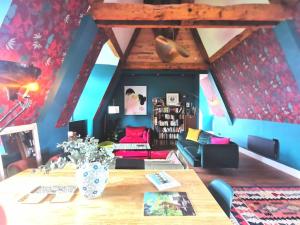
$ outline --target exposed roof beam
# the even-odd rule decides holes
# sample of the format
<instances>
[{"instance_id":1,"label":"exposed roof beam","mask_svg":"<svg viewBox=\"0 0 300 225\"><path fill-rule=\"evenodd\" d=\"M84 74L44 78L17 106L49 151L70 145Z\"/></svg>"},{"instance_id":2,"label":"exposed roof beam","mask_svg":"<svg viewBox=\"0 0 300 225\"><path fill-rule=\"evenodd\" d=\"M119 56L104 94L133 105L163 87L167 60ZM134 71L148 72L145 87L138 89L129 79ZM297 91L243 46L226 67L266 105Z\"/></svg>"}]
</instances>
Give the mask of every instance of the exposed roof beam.
<instances>
[{"instance_id":1,"label":"exposed roof beam","mask_svg":"<svg viewBox=\"0 0 300 225\"><path fill-rule=\"evenodd\" d=\"M261 26L271 26L276 24L281 21L293 18L293 12L289 7L285 7L280 4L248 4L225 6L216 6L201 4L176 4L160 5L113 3L102 3L96 2L92 5L91 14L98 25L102 27L133 27L146 28L186 27L238 27ZM192 21L186 25L181 24L182 21Z\"/></svg>"},{"instance_id":2,"label":"exposed roof beam","mask_svg":"<svg viewBox=\"0 0 300 225\"><path fill-rule=\"evenodd\" d=\"M209 64L209 58L205 48L201 39L197 30L198 29L191 29L191 32L198 49L201 55L207 64Z\"/></svg>"},{"instance_id":3,"label":"exposed roof beam","mask_svg":"<svg viewBox=\"0 0 300 225\"><path fill-rule=\"evenodd\" d=\"M244 40L250 36L256 29L246 29L241 33L236 36L227 43L220 49L214 54L209 58L210 62L212 63L221 57L226 53L228 52L239 44Z\"/></svg>"},{"instance_id":4,"label":"exposed roof beam","mask_svg":"<svg viewBox=\"0 0 300 225\"><path fill-rule=\"evenodd\" d=\"M124 61L127 61L128 55L130 54L131 50L134 45L137 38L140 32L140 29L138 28L136 28L132 36L126 49L124 55Z\"/></svg>"},{"instance_id":5,"label":"exposed roof beam","mask_svg":"<svg viewBox=\"0 0 300 225\"><path fill-rule=\"evenodd\" d=\"M152 62L128 62L124 65L124 69L133 70L187 70L200 71L208 70L208 66L209 67L207 64L191 63L166 63L160 62L162 63Z\"/></svg>"},{"instance_id":6,"label":"exposed roof beam","mask_svg":"<svg viewBox=\"0 0 300 225\"><path fill-rule=\"evenodd\" d=\"M112 29L110 28L105 28L103 29L105 33L110 40L120 59L122 60L124 57L122 50L120 46Z\"/></svg>"}]
</instances>

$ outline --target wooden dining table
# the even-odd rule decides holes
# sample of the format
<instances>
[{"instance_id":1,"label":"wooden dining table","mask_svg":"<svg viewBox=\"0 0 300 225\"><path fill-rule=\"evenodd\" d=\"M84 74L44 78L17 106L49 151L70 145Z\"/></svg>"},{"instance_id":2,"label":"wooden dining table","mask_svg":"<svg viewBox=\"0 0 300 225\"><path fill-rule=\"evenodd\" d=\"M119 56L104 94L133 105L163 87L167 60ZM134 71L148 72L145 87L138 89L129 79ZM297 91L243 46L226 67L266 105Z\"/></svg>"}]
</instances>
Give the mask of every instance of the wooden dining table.
<instances>
[{"instance_id":1,"label":"wooden dining table","mask_svg":"<svg viewBox=\"0 0 300 225\"><path fill-rule=\"evenodd\" d=\"M25 204L18 201L25 195L36 187L43 185L76 185L75 168L66 168L52 171L48 175L39 171L27 170L20 173L12 177L0 182L0 207L4 212L6 225L61 225L118 224L146 224L157 225L161 224L176 225L187 225L191 224L204 225L227 225L232 224L206 187L197 175L193 170L171 170L166 172L180 182L181 186L167 190L173 192L186 192L191 202L195 212L196 216L144 216L144 192L159 192L145 176L150 173L159 172L154 170L110 170L108 183L103 193L100 197L91 200L87 199L77 191L71 201L64 203L51 203L47 198L39 204Z\"/></svg>"}]
</instances>

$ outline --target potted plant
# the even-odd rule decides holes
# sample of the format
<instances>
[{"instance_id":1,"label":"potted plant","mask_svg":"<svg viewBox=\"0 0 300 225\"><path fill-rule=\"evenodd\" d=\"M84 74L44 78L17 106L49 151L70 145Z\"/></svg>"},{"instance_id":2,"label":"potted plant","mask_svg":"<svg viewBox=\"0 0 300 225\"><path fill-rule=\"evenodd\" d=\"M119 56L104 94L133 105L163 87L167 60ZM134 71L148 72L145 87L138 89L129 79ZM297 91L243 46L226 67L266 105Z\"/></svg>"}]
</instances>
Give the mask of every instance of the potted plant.
<instances>
[{"instance_id":1,"label":"potted plant","mask_svg":"<svg viewBox=\"0 0 300 225\"><path fill-rule=\"evenodd\" d=\"M77 169L76 174L77 184L82 194L86 197L90 199L95 198L101 195L103 191L108 180L108 171L109 163L113 160L114 156L111 149L107 148L99 147L98 140L92 137L88 137L84 139L78 138L69 140L57 145L57 147L62 149L64 153L56 161L52 161L41 167L46 172L56 168L63 168L69 161L75 164Z\"/></svg>"}]
</instances>

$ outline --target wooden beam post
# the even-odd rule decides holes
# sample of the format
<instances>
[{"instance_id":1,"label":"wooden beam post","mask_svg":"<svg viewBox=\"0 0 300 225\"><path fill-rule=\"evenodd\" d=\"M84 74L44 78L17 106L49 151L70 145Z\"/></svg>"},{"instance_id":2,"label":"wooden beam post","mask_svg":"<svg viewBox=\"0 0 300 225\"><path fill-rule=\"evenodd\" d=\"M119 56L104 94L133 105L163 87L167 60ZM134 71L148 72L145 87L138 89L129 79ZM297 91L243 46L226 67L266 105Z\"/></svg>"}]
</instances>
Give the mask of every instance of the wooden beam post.
<instances>
[{"instance_id":1,"label":"wooden beam post","mask_svg":"<svg viewBox=\"0 0 300 225\"><path fill-rule=\"evenodd\" d=\"M122 50L120 46L112 29L110 28L105 28L103 29L105 33L110 40L120 59L122 60L124 56Z\"/></svg>"},{"instance_id":2,"label":"wooden beam post","mask_svg":"<svg viewBox=\"0 0 300 225\"><path fill-rule=\"evenodd\" d=\"M197 46L200 53L207 64L209 64L210 63L208 55L202 41L198 32L197 29L191 29L191 32L195 42Z\"/></svg>"},{"instance_id":3,"label":"wooden beam post","mask_svg":"<svg viewBox=\"0 0 300 225\"><path fill-rule=\"evenodd\" d=\"M244 30L244 31L236 36L227 43L220 49L209 58L210 63L212 63L221 57L235 47L239 44L244 40L250 36L253 32L257 30L258 29L252 29L251 28Z\"/></svg>"}]
</instances>

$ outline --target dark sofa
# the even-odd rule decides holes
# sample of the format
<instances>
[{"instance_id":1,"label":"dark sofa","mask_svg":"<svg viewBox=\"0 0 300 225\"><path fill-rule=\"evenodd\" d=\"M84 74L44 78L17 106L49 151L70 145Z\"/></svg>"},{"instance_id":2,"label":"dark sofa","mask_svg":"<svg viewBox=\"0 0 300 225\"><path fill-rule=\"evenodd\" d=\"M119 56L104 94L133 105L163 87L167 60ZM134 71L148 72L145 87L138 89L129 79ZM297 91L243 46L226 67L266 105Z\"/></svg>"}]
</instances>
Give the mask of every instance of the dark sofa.
<instances>
[{"instance_id":1,"label":"dark sofa","mask_svg":"<svg viewBox=\"0 0 300 225\"><path fill-rule=\"evenodd\" d=\"M239 154L238 145L231 141L229 144L210 144L210 137L218 137L202 130L199 137L198 142L191 141L186 139L186 133L182 131L179 135L178 140L176 144L178 149L191 165L195 167L212 168L238 168L239 160Z\"/></svg>"}]
</instances>

